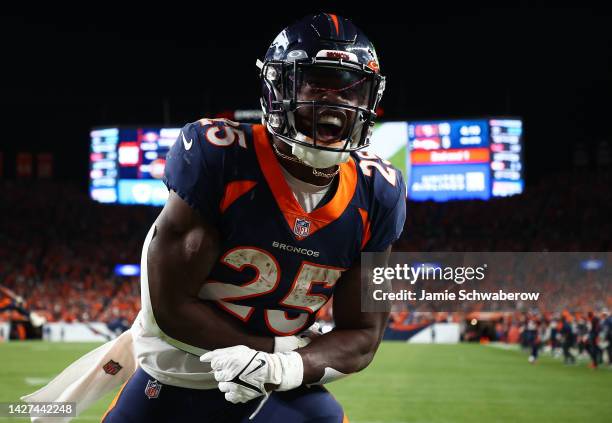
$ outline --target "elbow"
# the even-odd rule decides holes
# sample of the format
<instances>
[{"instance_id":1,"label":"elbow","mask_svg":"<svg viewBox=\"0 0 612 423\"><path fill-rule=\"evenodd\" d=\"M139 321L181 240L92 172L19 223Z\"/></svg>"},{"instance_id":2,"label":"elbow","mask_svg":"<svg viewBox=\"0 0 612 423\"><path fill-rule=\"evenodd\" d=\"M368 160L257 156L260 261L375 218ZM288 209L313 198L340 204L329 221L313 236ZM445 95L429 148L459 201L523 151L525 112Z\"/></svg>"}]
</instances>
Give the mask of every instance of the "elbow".
<instances>
[{"instance_id":1,"label":"elbow","mask_svg":"<svg viewBox=\"0 0 612 423\"><path fill-rule=\"evenodd\" d=\"M362 355L357 359L352 368L348 369L347 368L348 373L355 373L359 372L363 370L369 366L373 359L374 355L373 353L369 354L366 354Z\"/></svg>"},{"instance_id":2,"label":"elbow","mask_svg":"<svg viewBox=\"0 0 612 423\"><path fill-rule=\"evenodd\" d=\"M373 360L377 350L380 343L380 338L375 334L368 331L364 334L363 341L359 350L359 358L356 363L356 368L353 372L358 372L368 367Z\"/></svg>"},{"instance_id":3,"label":"elbow","mask_svg":"<svg viewBox=\"0 0 612 423\"><path fill-rule=\"evenodd\" d=\"M353 372L358 372L363 370L368 367L373 360L373 359L375 355L376 349L374 346L374 348L366 352L361 354L360 358L358 361L356 368Z\"/></svg>"}]
</instances>

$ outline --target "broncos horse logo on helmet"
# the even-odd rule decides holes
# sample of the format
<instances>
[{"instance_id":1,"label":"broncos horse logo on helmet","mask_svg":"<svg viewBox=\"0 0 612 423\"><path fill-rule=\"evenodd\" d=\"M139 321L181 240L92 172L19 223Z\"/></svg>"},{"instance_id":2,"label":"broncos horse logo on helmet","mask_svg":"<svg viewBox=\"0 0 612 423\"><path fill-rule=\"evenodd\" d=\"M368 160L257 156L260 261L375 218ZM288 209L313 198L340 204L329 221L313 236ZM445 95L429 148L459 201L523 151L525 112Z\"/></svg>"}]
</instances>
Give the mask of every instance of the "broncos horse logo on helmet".
<instances>
[{"instance_id":1,"label":"broncos horse logo on helmet","mask_svg":"<svg viewBox=\"0 0 612 423\"><path fill-rule=\"evenodd\" d=\"M263 61L257 60L262 82L262 92L261 103L264 123L272 135L288 144L293 155L309 166L317 168L329 167L346 161L351 152L368 146L378 106L385 88L385 79L380 73L380 67L374 47L360 29L347 19L331 14L322 14L309 16L286 28L275 38L268 50Z\"/></svg>"}]
</instances>

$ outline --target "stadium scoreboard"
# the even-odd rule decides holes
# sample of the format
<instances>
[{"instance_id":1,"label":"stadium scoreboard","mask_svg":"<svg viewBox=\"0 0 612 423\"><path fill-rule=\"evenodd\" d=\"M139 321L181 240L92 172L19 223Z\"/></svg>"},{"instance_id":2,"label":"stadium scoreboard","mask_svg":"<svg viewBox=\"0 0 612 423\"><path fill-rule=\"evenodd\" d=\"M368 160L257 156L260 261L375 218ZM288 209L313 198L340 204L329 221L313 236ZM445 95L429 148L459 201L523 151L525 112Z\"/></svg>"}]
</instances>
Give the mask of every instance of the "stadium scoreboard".
<instances>
[{"instance_id":1,"label":"stadium scoreboard","mask_svg":"<svg viewBox=\"0 0 612 423\"><path fill-rule=\"evenodd\" d=\"M493 197L509 196L521 193L524 189L522 155L522 120L490 118L473 120L455 120L408 123L408 144L409 152L406 165L408 176L408 197L413 200L421 201L426 200L441 201L465 199L476 199L487 200Z\"/></svg>"},{"instance_id":2,"label":"stadium scoreboard","mask_svg":"<svg viewBox=\"0 0 612 423\"><path fill-rule=\"evenodd\" d=\"M521 119L511 118L484 118L455 120L383 122L375 125L369 150L389 161L404 173L409 199L416 201L441 201L474 199L487 200L494 197L510 196L521 193L524 187L523 176L522 143L523 128ZM103 203L138 204L162 206L168 198L168 191L162 180L167 152L180 134L180 128L118 128L93 129L90 134L90 197L96 201Z\"/></svg>"},{"instance_id":3,"label":"stadium scoreboard","mask_svg":"<svg viewBox=\"0 0 612 423\"><path fill-rule=\"evenodd\" d=\"M92 199L102 203L137 204L161 206L165 203L168 197L168 191L162 180L164 172L166 154L180 133L180 128L106 128L92 130L90 134L91 138L90 161L90 195Z\"/></svg>"}]
</instances>

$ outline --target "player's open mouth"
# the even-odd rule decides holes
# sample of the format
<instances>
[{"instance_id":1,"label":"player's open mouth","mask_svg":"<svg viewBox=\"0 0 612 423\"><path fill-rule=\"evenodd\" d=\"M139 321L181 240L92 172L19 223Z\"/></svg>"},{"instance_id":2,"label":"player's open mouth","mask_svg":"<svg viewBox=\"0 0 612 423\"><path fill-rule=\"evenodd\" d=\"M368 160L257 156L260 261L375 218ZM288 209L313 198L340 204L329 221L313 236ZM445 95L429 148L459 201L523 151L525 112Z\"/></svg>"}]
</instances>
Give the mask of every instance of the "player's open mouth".
<instances>
[{"instance_id":1,"label":"player's open mouth","mask_svg":"<svg viewBox=\"0 0 612 423\"><path fill-rule=\"evenodd\" d=\"M317 128L317 140L327 143L339 141L344 138L345 128L347 120L347 116L343 111L339 110L326 109L324 108L318 113Z\"/></svg>"}]
</instances>

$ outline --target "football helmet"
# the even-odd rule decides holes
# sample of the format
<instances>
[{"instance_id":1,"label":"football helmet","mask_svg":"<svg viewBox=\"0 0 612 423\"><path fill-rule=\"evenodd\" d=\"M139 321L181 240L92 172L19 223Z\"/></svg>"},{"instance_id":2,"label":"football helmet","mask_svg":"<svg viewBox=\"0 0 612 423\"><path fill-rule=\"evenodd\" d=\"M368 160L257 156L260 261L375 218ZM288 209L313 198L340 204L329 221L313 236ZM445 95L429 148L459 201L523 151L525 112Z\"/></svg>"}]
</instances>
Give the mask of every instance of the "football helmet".
<instances>
[{"instance_id":1,"label":"football helmet","mask_svg":"<svg viewBox=\"0 0 612 423\"><path fill-rule=\"evenodd\" d=\"M315 168L325 168L348 160L349 152L361 149L368 145L378 106L385 88L385 79L380 73L380 65L373 45L363 33L350 20L331 14L322 13L309 16L286 28L275 38L262 61L257 60L262 84L261 106L263 111L263 121L272 135L288 144L292 149L292 154L308 165Z\"/></svg>"}]
</instances>

